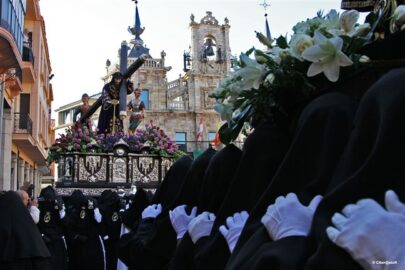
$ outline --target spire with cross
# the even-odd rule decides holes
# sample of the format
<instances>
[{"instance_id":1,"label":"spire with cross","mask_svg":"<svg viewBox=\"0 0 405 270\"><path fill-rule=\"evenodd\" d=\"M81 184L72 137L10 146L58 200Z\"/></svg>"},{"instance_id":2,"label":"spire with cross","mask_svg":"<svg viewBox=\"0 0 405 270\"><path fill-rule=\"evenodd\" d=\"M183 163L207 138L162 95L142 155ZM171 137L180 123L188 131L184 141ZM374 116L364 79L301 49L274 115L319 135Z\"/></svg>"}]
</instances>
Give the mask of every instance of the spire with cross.
<instances>
[{"instance_id":1,"label":"spire with cross","mask_svg":"<svg viewBox=\"0 0 405 270\"><path fill-rule=\"evenodd\" d=\"M267 13L267 8L271 5L265 0L263 0L263 3L259 4L264 7L265 13L265 25L266 37L268 40L272 40L270 29L267 18L268 14Z\"/></svg>"}]
</instances>

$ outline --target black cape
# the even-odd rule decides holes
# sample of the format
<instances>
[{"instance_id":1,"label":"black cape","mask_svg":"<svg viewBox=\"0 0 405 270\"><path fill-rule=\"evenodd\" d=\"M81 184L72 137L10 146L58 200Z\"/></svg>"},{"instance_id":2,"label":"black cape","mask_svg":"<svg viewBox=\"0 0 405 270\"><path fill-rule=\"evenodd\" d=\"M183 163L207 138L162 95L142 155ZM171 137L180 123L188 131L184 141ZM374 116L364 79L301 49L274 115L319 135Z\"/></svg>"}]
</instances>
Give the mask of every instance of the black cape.
<instances>
[{"instance_id":1,"label":"black cape","mask_svg":"<svg viewBox=\"0 0 405 270\"><path fill-rule=\"evenodd\" d=\"M128 200L129 207L125 211L121 213L121 218L122 222L128 229L132 230L136 229L135 227L138 223L138 221L141 217L142 211L149 205L150 201L149 194L144 190L140 188L138 188L135 194L130 196Z\"/></svg>"},{"instance_id":2,"label":"black cape","mask_svg":"<svg viewBox=\"0 0 405 270\"><path fill-rule=\"evenodd\" d=\"M336 212L340 212L344 206L350 203L355 203L362 198L372 198L384 206L384 194L386 190L391 189L397 193L401 201L405 201L405 170L403 165L405 161L405 144L403 139L405 135L405 68L400 68L389 72L373 85L362 99L354 122L354 128L347 148L339 166L339 169L333 179L331 191L324 198L316 211L310 237L313 241L316 250L306 264L306 269L332 269L362 269L359 265L342 249L333 244L326 235L326 228L331 225L331 217Z\"/></svg>"},{"instance_id":3,"label":"black cape","mask_svg":"<svg viewBox=\"0 0 405 270\"><path fill-rule=\"evenodd\" d=\"M121 206L125 208L125 203L123 206L121 203L121 199L116 192L109 190L104 190L101 195L98 201L99 210L102 216L102 220L100 224L101 235L103 239L106 261L106 270L115 270L117 267L118 256L117 255L118 242L120 238L121 228L121 224L120 214Z\"/></svg>"},{"instance_id":4,"label":"black cape","mask_svg":"<svg viewBox=\"0 0 405 270\"><path fill-rule=\"evenodd\" d=\"M63 202L62 198L58 197L55 190L50 186L49 186L41 190L38 202L40 213L40 218L38 224L37 224L49 251L51 253L50 264L50 269L61 270L67 269L67 254L65 238L64 237L66 229L64 219L60 219L60 211L63 207Z\"/></svg>"},{"instance_id":5,"label":"black cape","mask_svg":"<svg viewBox=\"0 0 405 270\"><path fill-rule=\"evenodd\" d=\"M0 215L2 219L0 223L0 269L23 270L31 270L48 269L48 260L50 254L42 239L41 235L37 227L34 223L30 214L17 193L10 191L0 194Z\"/></svg>"},{"instance_id":6,"label":"black cape","mask_svg":"<svg viewBox=\"0 0 405 270\"><path fill-rule=\"evenodd\" d=\"M264 227L261 223L261 218L265 213L268 206L273 203L277 197L292 192L296 193L302 204L307 205L315 195L324 194L350 136L356 105L351 97L338 93L329 93L316 98L306 106L299 119L297 133L278 171L250 215L227 266L227 269L255 269L251 262L253 256L257 256L260 246L271 241ZM266 262L266 266L276 269L278 262Z\"/></svg>"},{"instance_id":7,"label":"black cape","mask_svg":"<svg viewBox=\"0 0 405 270\"><path fill-rule=\"evenodd\" d=\"M200 192L205 172L211 159L216 153L215 149L209 148L194 160L187 174L186 179L174 201L168 208L162 210L162 214L157 217L154 223L150 238L145 245L145 251L148 256L142 256L143 260L141 264L143 268L139 269L146 269L150 270L155 269L161 269L167 265L172 257L177 245L176 233L173 228L169 216L169 209L173 209L178 206L184 204L188 206L188 211L198 203L198 196Z\"/></svg>"},{"instance_id":8,"label":"black cape","mask_svg":"<svg viewBox=\"0 0 405 270\"><path fill-rule=\"evenodd\" d=\"M205 173L202 187L197 205L197 210L198 214L207 211L216 214L228 190L237 168L241 157L241 150L232 144L229 144L215 155L211 160ZM192 269L193 267L194 251L195 245L192 241L190 235L186 233L176 251L170 264L169 269L177 270L184 269ZM198 240L198 242L205 241L203 238Z\"/></svg>"},{"instance_id":9,"label":"black cape","mask_svg":"<svg viewBox=\"0 0 405 270\"><path fill-rule=\"evenodd\" d=\"M155 219L151 218L147 218L140 221L138 226L128 234L122 236L120 243L119 258L131 269L147 269L146 267L142 268L143 258L144 254L149 254L145 249L145 245L152 235L153 225ZM176 198L176 195L180 190L183 184L186 179L186 175L192 163L192 159L187 156L183 156L171 166L168 172L167 172L163 181L158 188L150 203L153 204L162 203L162 208L168 211L169 207L173 204ZM169 236L172 237L174 233L174 241L176 241L174 230ZM160 261L158 261L156 265L160 265ZM153 259L150 263L154 263Z\"/></svg>"},{"instance_id":10,"label":"black cape","mask_svg":"<svg viewBox=\"0 0 405 270\"><path fill-rule=\"evenodd\" d=\"M94 218L94 209L98 206L95 200L89 197L84 196L80 190L74 190L69 201L71 205L68 207L66 215L67 223L67 238L69 261L69 270L95 270L104 269L105 263L102 240L100 236L100 226ZM89 201L94 205L90 206Z\"/></svg>"},{"instance_id":11,"label":"black cape","mask_svg":"<svg viewBox=\"0 0 405 270\"><path fill-rule=\"evenodd\" d=\"M196 265L196 269L222 269L224 268L230 254L228 246L225 239L220 233L218 229L221 225L225 223L227 217L243 210L250 211L269 183L280 164L288 148L290 141L289 133L269 121L255 129L253 133L249 135L245 142L241 159L233 180L222 204L216 216L216 219L209 239L204 243L197 242L198 246L196 251L194 260Z\"/></svg>"}]
</instances>

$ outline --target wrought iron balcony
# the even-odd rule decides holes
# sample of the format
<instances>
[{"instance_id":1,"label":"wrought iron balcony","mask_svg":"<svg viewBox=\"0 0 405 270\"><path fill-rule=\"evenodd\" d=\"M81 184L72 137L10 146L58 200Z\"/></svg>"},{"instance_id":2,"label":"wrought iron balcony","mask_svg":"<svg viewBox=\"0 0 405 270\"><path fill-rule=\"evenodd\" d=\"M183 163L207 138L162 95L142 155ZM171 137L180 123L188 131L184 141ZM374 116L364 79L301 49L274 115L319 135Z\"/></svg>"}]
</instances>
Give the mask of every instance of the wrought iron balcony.
<instances>
[{"instance_id":1,"label":"wrought iron balcony","mask_svg":"<svg viewBox=\"0 0 405 270\"><path fill-rule=\"evenodd\" d=\"M28 113L14 113L14 133L25 134L30 134L32 137L32 121Z\"/></svg>"}]
</instances>

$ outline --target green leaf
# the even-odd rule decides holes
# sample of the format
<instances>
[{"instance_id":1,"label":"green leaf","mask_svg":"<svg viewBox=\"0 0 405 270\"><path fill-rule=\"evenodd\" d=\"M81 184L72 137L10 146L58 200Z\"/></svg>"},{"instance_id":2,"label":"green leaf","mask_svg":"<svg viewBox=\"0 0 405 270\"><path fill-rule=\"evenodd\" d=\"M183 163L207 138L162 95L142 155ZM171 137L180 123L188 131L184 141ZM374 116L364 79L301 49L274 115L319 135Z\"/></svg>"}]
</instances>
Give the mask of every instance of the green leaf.
<instances>
[{"instance_id":1,"label":"green leaf","mask_svg":"<svg viewBox=\"0 0 405 270\"><path fill-rule=\"evenodd\" d=\"M249 56L249 55L255 51L255 48L254 47L250 48L248 51L247 50L245 54Z\"/></svg>"},{"instance_id":2,"label":"green leaf","mask_svg":"<svg viewBox=\"0 0 405 270\"><path fill-rule=\"evenodd\" d=\"M272 48L273 47L272 42L272 40L266 39L268 38L261 33L260 32L256 32L256 36L262 44L268 47L268 48Z\"/></svg>"},{"instance_id":3,"label":"green leaf","mask_svg":"<svg viewBox=\"0 0 405 270\"><path fill-rule=\"evenodd\" d=\"M276 44L279 45L277 46L283 49L288 48L288 45L286 37L280 35L276 40Z\"/></svg>"}]
</instances>

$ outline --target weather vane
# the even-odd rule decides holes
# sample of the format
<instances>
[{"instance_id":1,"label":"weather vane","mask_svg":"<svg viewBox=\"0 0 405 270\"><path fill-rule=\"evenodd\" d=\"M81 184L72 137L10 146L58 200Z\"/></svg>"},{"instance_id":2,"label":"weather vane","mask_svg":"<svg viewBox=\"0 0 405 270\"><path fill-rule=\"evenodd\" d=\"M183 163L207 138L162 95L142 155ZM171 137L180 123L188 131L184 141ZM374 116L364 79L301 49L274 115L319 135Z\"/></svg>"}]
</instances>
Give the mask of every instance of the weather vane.
<instances>
[{"instance_id":1,"label":"weather vane","mask_svg":"<svg viewBox=\"0 0 405 270\"><path fill-rule=\"evenodd\" d=\"M264 2L259 5L263 6L266 14L267 16L267 9L270 5L269 2L268 4L266 0L264 0L262 1Z\"/></svg>"}]
</instances>

